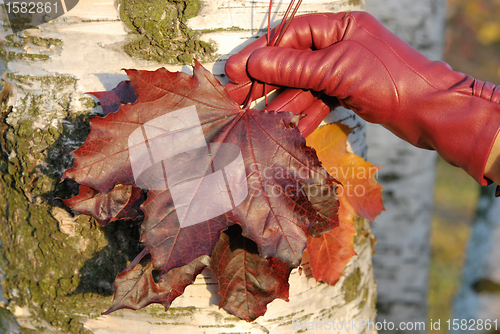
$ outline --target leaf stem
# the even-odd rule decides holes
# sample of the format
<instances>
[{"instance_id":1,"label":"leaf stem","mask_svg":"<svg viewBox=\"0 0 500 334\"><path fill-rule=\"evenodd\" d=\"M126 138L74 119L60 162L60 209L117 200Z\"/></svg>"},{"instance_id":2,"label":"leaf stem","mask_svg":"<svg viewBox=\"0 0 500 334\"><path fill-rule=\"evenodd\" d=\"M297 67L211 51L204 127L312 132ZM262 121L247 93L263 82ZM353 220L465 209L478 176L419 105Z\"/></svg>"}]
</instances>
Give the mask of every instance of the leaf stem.
<instances>
[{"instance_id":1,"label":"leaf stem","mask_svg":"<svg viewBox=\"0 0 500 334\"><path fill-rule=\"evenodd\" d=\"M290 17L290 19L286 20L286 24L283 29L280 33L278 38L274 46L278 46L282 39L285 33L296 14L297 11L302 2L302 0L299 0L292 13ZM286 18L285 16L284 21Z\"/></svg>"},{"instance_id":2,"label":"leaf stem","mask_svg":"<svg viewBox=\"0 0 500 334\"><path fill-rule=\"evenodd\" d=\"M149 254L147 247L145 247L135 258L131 263L123 272L129 271L132 267L136 265L141 261L143 257Z\"/></svg>"},{"instance_id":3,"label":"leaf stem","mask_svg":"<svg viewBox=\"0 0 500 334\"><path fill-rule=\"evenodd\" d=\"M278 46L282 39L284 35L295 15L298 9L302 2L302 0L299 0L292 13L290 19L286 19L293 5L295 0L292 0L289 5L280 25L279 29L275 37L277 36L277 41L276 39L273 45ZM268 106L268 101L266 91L266 83L264 83L263 88L263 92L265 99L265 105ZM270 26L271 8L268 15L268 35L270 35ZM269 41L269 36L268 38L268 46L270 45ZM270 5L272 4L272 0L270 0ZM284 26L283 25L284 22L286 22Z\"/></svg>"},{"instance_id":4,"label":"leaf stem","mask_svg":"<svg viewBox=\"0 0 500 334\"><path fill-rule=\"evenodd\" d=\"M282 39L291 22L297 13L298 9L302 2L302 0L298 1L296 6L294 7L295 0L291 1L277 30L275 35L273 37L271 41L270 37L271 13L273 0L270 0L269 6L268 17L268 23L266 39L267 43L267 46L278 46ZM252 80L252 84L249 91L247 96L244 102L244 109L248 109L252 101L251 98L254 94L255 90L257 86L255 80ZM263 93L265 101L265 105L268 106L268 101L266 91L266 83L263 83ZM292 14L288 20L288 16L293 8Z\"/></svg>"}]
</instances>

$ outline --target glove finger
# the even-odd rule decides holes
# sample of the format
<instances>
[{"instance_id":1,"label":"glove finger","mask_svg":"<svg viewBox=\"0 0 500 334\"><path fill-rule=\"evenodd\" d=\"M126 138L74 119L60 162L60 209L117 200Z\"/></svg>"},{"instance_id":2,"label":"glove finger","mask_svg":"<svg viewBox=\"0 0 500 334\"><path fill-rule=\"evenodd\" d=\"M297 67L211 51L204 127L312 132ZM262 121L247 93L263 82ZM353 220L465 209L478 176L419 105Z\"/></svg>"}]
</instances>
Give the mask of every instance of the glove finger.
<instances>
[{"instance_id":1,"label":"glove finger","mask_svg":"<svg viewBox=\"0 0 500 334\"><path fill-rule=\"evenodd\" d=\"M251 80L246 82L240 83L228 82L224 87L227 92L235 102L239 104L243 104L245 100L249 93L252 84ZM251 102L263 96L276 89L279 89L280 87L267 84L265 86L265 91L262 83L255 82L256 87L251 97L250 96Z\"/></svg>"},{"instance_id":2,"label":"glove finger","mask_svg":"<svg viewBox=\"0 0 500 334\"><path fill-rule=\"evenodd\" d=\"M249 74L256 80L275 85L316 91L337 98L343 106L354 111L359 116L370 123L384 124L392 119L399 107L399 93L394 83L393 73L398 73L397 71L389 72L386 65L378 57L374 57L370 50L356 43L344 42L335 44L322 50L313 51L276 47L268 47L257 50L250 57L247 68ZM381 98L381 91L388 99ZM378 110L385 110L385 112L373 112Z\"/></svg>"},{"instance_id":3,"label":"glove finger","mask_svg":"<svg viewBox=\"0 0 500 334\"><path fill-rule=\"evenodd\" d=\"M297 16L293 19L280 42L279 47L287 47L301 50L305 50L309 49L318 50L322 49L339 41L344 37L344 34L349 25L348 20L342 20L348 14L344 13L321 13L317 14L309 14ZM226 63L225 68L226 73L231 81L238 83L249 81L250 79L246 70L247 61L252 53L258 49L267 46L267 33L255 41L247 46L237 54L230 57ZM278 28L273 28L270 33L271 39L275 36Z\"/></svg>"},{"instance_id":4,"label":"glove finger","mask_svg":"<svg viewBox=\"0 0 500 334\"><path fill-rule=\"evenodd\" d=\"M298 50L290 48L274 47L268 47L257 50L250 56L247 67L248 74L254 79L263 82L275 85L294 88L315 90L319 92L325 89L334 78L339 78L339 73L333 71L332 58L342 64L342 59L335 59L339 52L334 52L337 48L342 49L342 46L335 45L328 48L316 51L304 50Z\"/></svg>"},{"instance_id":5,"label":"glove finger","mask_svg":"<svg viewBox=\"0 0 500 334\"><path fill-rule=\"evenodd\" d=\"M304 110L308 108L311 104L318 100L318 97L314 96L311 92L299 89L293 89L289 88L291 89L286 89L273 99L263 110L270 111L286 111L291 112L295 114L302 114Z\"/></svg>"},{"instance_id":6,"label":"glove finger","mask_svg":"<svg viewBox=\"0 0 500 334\"><path fill-rule=\"evenodd\" d=\"M316 130L324 118L331 112L332 108L330 106L320 99L318 99L311 104L308 108L303 111L303 115L307 115L299 122L298 127L304 137L306 137Z\"/></svg>"},{"instance_id":7,"label":"glove finger","mask_svg":"<svg viewBox=\"0 0 500 334\"><path fill-rule=\"evenodd\" d=\"M321 122L330 112L334 108L339 105L337 100L333 98L326 99L311 92L297 89L286 89L272 101L263 109L270 111L288 111L297 114L305 115L299 122L298 127L305 138L316 129Z\"/></svg>"}]
</instances>

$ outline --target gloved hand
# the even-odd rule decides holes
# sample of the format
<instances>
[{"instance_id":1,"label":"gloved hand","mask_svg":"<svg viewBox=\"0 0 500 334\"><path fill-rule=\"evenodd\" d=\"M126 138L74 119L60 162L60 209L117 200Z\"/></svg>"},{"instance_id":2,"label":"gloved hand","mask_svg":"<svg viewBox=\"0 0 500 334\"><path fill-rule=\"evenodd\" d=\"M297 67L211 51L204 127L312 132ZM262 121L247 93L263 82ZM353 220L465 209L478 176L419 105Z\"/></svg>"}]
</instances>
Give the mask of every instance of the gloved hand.
<instances>
[{"instance_id":1,"label":"gloved hand","mask_svg":"<svg viewBox=\"0 0 500 334\"><path fill-rule=\"evenodd\" d=\"M315 91L337 99L340 104L352 110L368 122L381 124L403 139L418 147L435 150L448 162L462 168L484 186L490 182L484 175L485 166L500 126L500 89L489 83L485 83L465 74L454 72L445 62L432 62L393 34L369 14L362 12L312 14L295 17L278 47L266 47L266 38L262 37L229 59L226 65L226 73L232 82L226 86L227 91L239 102L248 93L250 78L273 85L269 89L281 86ZM303 121L308 123L299 127L305 135L314 129L325 115L326 106L318 96L305 91L290 90L267 107L307 114Z\"/></svg>"}]
</instances>

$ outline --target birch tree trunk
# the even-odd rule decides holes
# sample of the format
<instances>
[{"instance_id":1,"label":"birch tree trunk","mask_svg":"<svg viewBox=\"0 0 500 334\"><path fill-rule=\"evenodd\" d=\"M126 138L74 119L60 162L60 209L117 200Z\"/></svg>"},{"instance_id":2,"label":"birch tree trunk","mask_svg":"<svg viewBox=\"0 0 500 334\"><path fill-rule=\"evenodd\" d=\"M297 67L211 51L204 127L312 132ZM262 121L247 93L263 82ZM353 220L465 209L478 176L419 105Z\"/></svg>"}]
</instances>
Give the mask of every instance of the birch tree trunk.
<instances>
[{"instance_id":1,"label":"birch tree trunk","mask_svg":"<svg viewBox=\"0 0 500 334\"><path fill-rule=\"evenodd\" d=\"M477 209L476 216L469 242L466 260L462 273L460 290L454 301L453 310L453 318L450 323L440 324L444 327L449 328L451 333L469 333L473 331L479 333L489 333L498 332L500 328L500 293L500 269L498 263L500 252L500 218L500 202L494 196L494 186L482 187Z\"/></svg>"},{"instance_id":2,"label":"birch tree trunk","mask_svg":"<svg viewBox=\"0 0 500 334\"><path fill-rule=\"evenodd\" d=\"M278 299L269 305L267 314L252 323L244 322L218 309L217 285L209 270L204 271L167 312L154 305L137 312L122 310L105 317L99 314L110 305L113 290L112 285L115 275L125 268L138 252L138 222L125 221L100 229L94 220L84 215L73 216L55 197L75 195L75 187L69 182L60 183L61 173L72 165L71 152L83 143L89 131L87 117L99 113L99 108L85 92L111 89L126 77L121 68L155 69L165 64L133 57L128 54L154 59L164 57L153 48L145 50L124 24L134 22L134 13L127 13L123 2L119 2L121 19L116 7L108 0L81 0L75 8L60 18L16 35L5 26L0 33L4 42L0 55L4 66L1 134L0 222L2 255L0 259L5 298L0 309L0 317L5 332L62 333L167 333L171 332L208 333L234 332L257 333L291 333L294 318L307 324L328 319L347 322L353 320L375 321L376 286L372 269L370 231L367 221L358 225L354 244L357 254L347 266L344 276L335 287L315 282L305 266L302 276L296 269L291 274L290 303ZM203 2L200 13L188 21L189 26L202 32L202 40L214 40L218 45L219 61L203 64L224 82L223 65L227 55L238 51L265 28L268 2L221 0ZM304 1L299 12L341 11L364 8L364 1L340 0L326 2L311 0ZM351 135L352 146L358 154L365 155L364 124L351 113L344 111L331 116L359 126ZM273 22L278 23L288 2L275 1ZM200 3L194 0L178 1L194 12ZM167 65L168 69L190 71L188 66ZM168 8L165 1L151 2ZM368 332L367 327L360 327L356 332ZM174 58L166 58L165 62L173 62Z\"/></svg>"},{"instance_id":3,"label":"birch tree trunk","mask_svg":"<svg viewBox=\"0 0 500 334\"><path fill-rule=\"evenodd\" d=\"M373 258L375 275L378 283L377 320L382 321L422 323L421 330L405 330L404 333L423 333L427 327L427 299L430 256L430 232L433 209L433 199L436 159L436 152L419 149L400 139L384 128L377 125L367 124L368 160L383 167L379 172L379 182L383 187L384 203L387 211L377 218L372 230L377 239L376 253ZM427 0L423 1L401 0L372 0L367 3L367 10L376 17L394 33L432 60L442 60L444 41L445 9L446 0Z\"/></svg>"}]
</instances>

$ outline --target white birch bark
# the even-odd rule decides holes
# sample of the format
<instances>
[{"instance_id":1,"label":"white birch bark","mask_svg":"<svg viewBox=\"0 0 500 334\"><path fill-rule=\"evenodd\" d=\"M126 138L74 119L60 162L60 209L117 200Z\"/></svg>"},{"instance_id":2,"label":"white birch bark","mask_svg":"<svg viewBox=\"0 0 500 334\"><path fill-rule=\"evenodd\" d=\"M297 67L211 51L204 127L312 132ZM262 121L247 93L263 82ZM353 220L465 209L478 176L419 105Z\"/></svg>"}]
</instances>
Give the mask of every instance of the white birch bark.
<instances>
[{"instance_id":1,"label":"white birch bark","mask_svg":"<svg viewBox=\"0 0 500 334\"><path fill-rule=\"evenodd\" d=\"M346 269L345 276L334 287L316 282L308 273L307 266L301 276L297 270L293 271L290 280L290 302L276 300L269 305L266 315L251 323L241 321L218 309L217 285L207 270L198 276L195 284L187 288L183 296L174 301L171 311L165 316L161 307L151 306L141 311L122 310L107 316L83 317L80 321L93 333L167 333L171 332L208 333L232 332L259 333L290 333L294 331L292 320L297 319L309 323L330 319L343 322L356 321L374 321L376 288L371 261L371 248L369 225L365 224L358 232L355 249L358 255L351 260ZM120 48L129 37L114 5L108 0L82 0L75 8L61 18L22 33L24 37L28 35L49 38L56 38L62 40L62 47L26 45L25 53L43 53L51 58L45 62L16 60L5 63L7 73L15 74L17 79L23 75L29 75L24 83L12 81L14 92L8 102L13 108L6 121L12 127L22 123L23 115L19 112L26 103L25 97L42 93L43 103L37 105L39 118L34 119L32 132L60 126L68 115L77 115L85 109L80 99L86 91L108 90L127 77L121 68L156 69L162 64L129 58ZM227 1L206 1L200 15L192 19L189 24L194 29L218 29L203 37L215 40L219 46L219 53L224 55L236 52L246 43L252 40L259 30L265 28L268 2ZM22 327L34 329L41 333L52 332L56 330L48 321L37 319L29 305L19 306L13 301L20 291L8 291L8 309L13 312ZM315 0L305 0L299 12L338 11L364 8L364 1L341 0L326 2ZM51 212L59 225L59 231L66 234L63 238L80 238L77 246L85 249L92 241L78 236L78 217L74 218L60 208L53 208ZM352 115L339 112L335 117L360 126L350 137L354 149L358 154L365 155L363 122ZM74 84L60 87L55 84L46 85L43 76L54 78L67 76L74 79ZM204 65L223 81L223 62L228 56L222 56L221 61ZM277 22L288 2L275 1L273 22ZM164 66L171 70L191 71L187 66ZM43 200L23 190L26 196L36 203ZM365 326L348 333L358 333L369 332ZM103 289L109 289L109 283L101 282ZM0 33L4 37L11 33L7 30ZM61 101L65 99L69 100L62 109ZM237 31L224 29L237 26ZM11 153L10 159L15 159L15 153Z\"/></svg>"}]
</instances>

